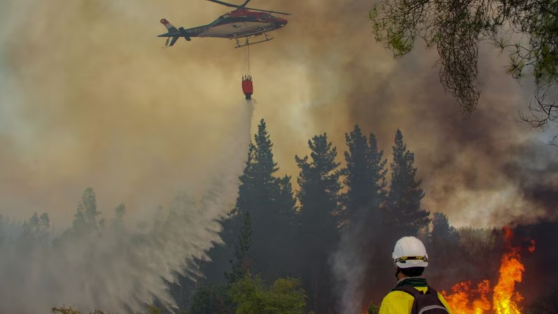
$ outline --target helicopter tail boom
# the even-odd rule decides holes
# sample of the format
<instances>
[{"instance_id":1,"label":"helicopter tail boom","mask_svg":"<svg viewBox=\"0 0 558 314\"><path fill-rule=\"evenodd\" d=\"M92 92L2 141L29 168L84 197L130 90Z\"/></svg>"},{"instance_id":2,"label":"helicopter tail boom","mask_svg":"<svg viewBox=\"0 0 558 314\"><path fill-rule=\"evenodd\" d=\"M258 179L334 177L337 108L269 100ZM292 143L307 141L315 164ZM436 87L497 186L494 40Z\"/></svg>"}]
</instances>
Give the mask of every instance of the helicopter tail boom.
<instances>
[{"instance_id":1,"label":"helicopter tail boom","mask_svg":"<svg viewBox=\"0 0 558 314\"><path fill-rule=\"evenodd\" d=\"M158 35L158 37L167 37L167 41L165 45L165 46L169 46L169 41L172 37L172 39L170 42L170 46L173 46L180 37L184 37L186 41L191 41L192 34L189 34L187 30L186 30L182 27L178 28L178 29L165 19L161 19L161 23L167 28L168 32L169 33Z\"/></svg>"},{"instance_id":2,"label":"helicopter tail boom","mask_svg":"<svg viewBox=\"0 0 558 314\"><path fill-rule=\"evenodd\" d=\"M163 24L167 29L169 33L179 32L179 30L167 20L163 18L163 19L160 20L161 24Z\"/></svg>"}]
</instances>

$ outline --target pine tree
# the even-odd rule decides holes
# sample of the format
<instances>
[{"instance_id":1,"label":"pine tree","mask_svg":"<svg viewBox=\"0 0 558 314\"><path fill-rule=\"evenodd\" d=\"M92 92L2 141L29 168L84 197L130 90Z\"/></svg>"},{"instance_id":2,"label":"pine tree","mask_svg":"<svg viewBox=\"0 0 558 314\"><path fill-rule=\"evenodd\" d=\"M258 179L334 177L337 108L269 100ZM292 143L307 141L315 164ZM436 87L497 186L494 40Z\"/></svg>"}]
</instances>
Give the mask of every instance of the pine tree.
<instances>
[{"instance_id":1,"label":"pine tree","mask_svg":"<svg viewBox=\"0 0 558 314\"><path fill-rule=\"evenodd\" d=\"M303 159L295 155L295 160L298 166L301 171L297 180L300 189L297 193L297 197L300 202L301 206L300 212L298 216L302 230L321 229L337 230L337 226L338 222L336 217L339 212L339 202L340 198L339 194L341 187L339 180L341 172L337 169L341 163L336 162L337 151L331 142L328 142L327 134L315 136L308 143L311 152L312 162L307 155ZM315 219L319 219L317 224Z\"/></svg>"},{"instance_id":2,"label":"pine tree","mask_svg":"<svg viewBox=\"0 0 558 314\"><path fill-rule=\"evenodd\" d=\"M44 213L40 216L36 213L34 213L31 218L27 220L23 223L22 228L21 240L23 240L24 244L31 246L39 244L44 244L48 243L50 234L50 220L48 214Z\"/></svg>"},{"instance_id":3,"label":"pine tree","mask_svg":"<svg viewBox=\"0 0 558 314\"><path fill-rule=\"evenodd\" d=\"M421 209L421 201L424 196L424 191L420 188L421 180L417 181L415 179L417 169L414 166L414 153L407 150L406 145L403 140L403 135L398 128L395 138L395 144L393 147L393 160L391 164L391 179L387 202L385 219L386 227L392 228L408 235L416 235L419 230L427 226L430 222L429 216L431 212Z\"/></svg>"},{"instance_id":4,"label":"pine tree","mask_svg":"<svg viewBox=\"0 0 558 314\"><path fill-rule=\"evenodd\" d=\"M97 217L101 213L97 210L96 197L93 189L89 187L83 192L82 199L78 205L74 218L72 229L68 231L77 236L88 234L94 231L99 227L97 221Z\"/></svg>"},{"instance_id":5,"label":"pine tree","mask_svg":"<svg viewBox=\"0 0 558 314\"><path fill-rule=\"evenodd\" d=\"M448 217L444 214L436 211L433 215L432 224L431 239L434 246L438 246L440 247L444 245L444 243L453 243L455 244L459 242L459 235L456 229L452 226L449 223Z\"/></svg>"},{"instance_id":6,"label":"pine tree","mask_svg":"<svg viewBox=\"0 0 558 314\"><path fill-rule=\"evenodd\" d=\"M244 212L253 207L253 199L252 195L254 188L254 174L255 160L256 148L251 141L249 147L248 155L245 167L243 173L239 178L241 183L239 187L239 191L235 208L232 210L231 215L240 215Z\"/></svg>"},{"instance_id":7,"label":"pine tree","mask_svg":"<svg viewBox=\"0 0 558 314\"><path fill-rule=\"evenodd\" d=\"M232 265L232 269L231 273L226 273L225 276L230 286L238 280L244 277L249 271L250 266L249 253L251 245L252 239L252 226L251 217L249 213L245 213L243 219L243 224L237 241L235 244L235 261L229 261Z\"/></svg>"},{"instance_id":8,"label":"pine tree","mask_svg":"<svg viewBox=\"0 0 558 314\"><path fill-rule=\"evenodd\" d=\"M468 275L463 271L468 261L466 256L460 249L460 239L459 234L455 228L450 225L448 218L445 214L438 212L434 212L432 222L432 230L430 234L431 246L428 250L430 256L434 256L437 263L442 265L446 265L443 270L435 269L429 271L429 277L441 285L450 286L455 278L464 278ZM455 267L451 266L458 265Z\"/></svg>"},{"instance_id":9,"label":"pine tree","mask_svg":"<svg viewBox=\"0 0 558 314\"><path fill-rule=\"evenodd\" d=\"M345 152L346 168L342 170L345 177L344 183L347 188L347 192L343 196L343 201L345 209L344 217L347 223L354 226L356 222L361 221L368 223L377 223L379 226L380 218L380 207L386 196L386 187L385 176L388 169L384 169L387 162L383 157L383 151L378 150L375 134L371 133L368 139L363 135L359 126L355 125L354 130L349 134L345 134L346 142L349 150Z\"/></svg>"},{"instance_id":10,"label":"pine tree","mask_svg":"<svg viewBox=\"0 0 558 314\"><path fill-rule=\"evenodd\" d=\"M255 160L258 166L254 168L255 172L256 181L263 189L273 191L277 186L273 174L279 170L273 156L272 149L273 145L270 138L265 121L262 119L258 127L258 131L255 137L255 144L257 148L255 152Z\"/></svg>"},{"instance_id":11,"label":"pine tree","mask_svg":"<svg viewBox=\"0 0 558 314\"><path fill-rule=\"evenodd\" d=\"M298 215L299 239L301 239L299 257L304 262L301 272L305 278L306 285L312 293L310 295L310 305L315 313L327 313L330 305L331 282L328 261L329 254L336 248L339 236L338 232L339 194L341 187L339 180L341 170L337 169L340 163L336 162L337 151L325 134L314 136L308 143L311 153L311 162L308 156L301 158L294 156L300 171L298 182L300 189L297 194L300 204L300 211Z\"/></svg>"},{"instance_id":12,"label":"pine tree","mask_svg":"<svg viewBox=\"0 0 558 314\"><path fill-rule=\"evenodd\" d=\"M114 210L114 215L115 217L112 224L112 228L115 230L120 230L124 229L124 218L126 211L126 209L124 204L119 204Z\"/></svg>"},{"instance_id":13,"label":"pine tree","mask_svg":"<svg viewBox=\"0 0 558 314\"><path fill-rule=\"evenodd\" d=\"M87 188L83 194L81 203L79 205L79 210L83 210L85 223L89 225L94 228L98 227L97 222L97 216L101 214L97 209L96 196L92 188Z\"/></svg>"},{"instance_id":14,"label":"pine tree","mask_svg":"<svg viewBox=\"0 0 558 314\"><path fill-rule=\"evenodd\" d=\"M258 131L255 135L253 144L250 148L252 158L241 178L241 184L235 210L236 214L250 213L253 224L253 233L252 250L254 261L254 271L262 276L266 280L272 281L289 271L288 262L293 257L286 253L291 243L291 237L278 237L279 234L286 235L290 234L290 230L294 205L292 190L288 177L279 178L274 175L279 170L272 151L273 146L265 122L262 118L258 126Z\"/></svg>"},{"instance_id":15,"label":"pine tree","mask_svg":"<svg viewBox=\"0 0 558 314\"><path fill-rule=\"evenodd\" d=\"M297 207L296 204L296 198L294 195L290 176L285 175L285 176L278 180L280 190L278 202L278 205L281 211L281 216L291 228L294 227L295 221L294 221L296 214Z\"/></svg>"},{"instance_id":16,"label":"pine tree","mask_svg":"<svg viewBox=\"0 0 558 314\"><path fill-rule=\"evenodd\" d=\"M204 272L208 279L217 281L216 274L226 272L230 266L218 261L229 260L234 254L233 244L238 239L244 215L249 213L251 219L253 236L251 245L252 269L266 280L272 281L290 271L292 261L294 257L290 249L295 235L292 231L293 219L296 210L290 177L286 176L281 178L276 177L275 173L279 170L272 151L273 145L265 122L262 118L258 126L258 130L249 146L248 157L243 174L239 177L241 182L235 207L231 212L226 220L222 222L223 228L221 236L226 245L213 248L209 253L210 258L215 262L204 266Z\"/></svg>"}]
</instances>

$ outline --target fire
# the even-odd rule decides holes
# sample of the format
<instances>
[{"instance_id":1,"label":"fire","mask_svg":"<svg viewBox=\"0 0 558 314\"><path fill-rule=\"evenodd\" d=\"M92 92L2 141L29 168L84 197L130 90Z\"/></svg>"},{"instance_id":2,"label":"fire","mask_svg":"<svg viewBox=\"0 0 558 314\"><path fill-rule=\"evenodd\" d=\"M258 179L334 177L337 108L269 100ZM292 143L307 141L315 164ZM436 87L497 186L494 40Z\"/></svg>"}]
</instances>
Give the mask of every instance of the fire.
<instances>
[{"instance_id":1,"label":"fire","mask_svg":"<svg viewBox=\"0 0 558 314\"><path fill-rule=\"evenodd\" d=\"M485 280L478 284L476 289L471 289L471 281L459 283L453 286L451 295L445 295L446 300L454 313L465 314L481 314L491 308L491 304L487 298L490 288L490 284L489 280ZM474 295L478 295L478 298L471 302L468 300Z\"/></svg>"},{"instance_id":2,"label":"fire","mask_svg":"<svg viewBox=\"0 0 558 314\"><path fill-rule=\"evenodd\" d=\"M492 308L496 314L521 314L521 309L518 304L524 299L519 293L515 291L515 284L522 281L522 274L524 270L524 266L521 262L521 248L510 246L509 252L505 253L501 260L498 283L494 287L492 291L492 303L488 300L488 295L490 291L490 280L485 280L478 284L476 289L471 289L471 282L462 282L455 285L451 288L451 295L443 291L442 293L446 299L453 313L466 314L484 314ZM504 228L505 237L509 244L513 235L510 228ZM533 253L535 249L535 241L531 240L528 249L529 252Z\"/></svg>"},{"instance_id":3,"label":"fire","mask_svg":"<svg viewBox=\"0 0 558 314\"><path fill-rule=\"evenodd\" d=\"M518 304L523 298L520 294L514 291L515 283L522 281L522 272L524 271L524 267L520 260L520 253L518 248L513 248L511 252L505 254L501 261L499 281L494 289L493 302L493 306L497 314L521 314Z\"/></svg>"}]
</instances>

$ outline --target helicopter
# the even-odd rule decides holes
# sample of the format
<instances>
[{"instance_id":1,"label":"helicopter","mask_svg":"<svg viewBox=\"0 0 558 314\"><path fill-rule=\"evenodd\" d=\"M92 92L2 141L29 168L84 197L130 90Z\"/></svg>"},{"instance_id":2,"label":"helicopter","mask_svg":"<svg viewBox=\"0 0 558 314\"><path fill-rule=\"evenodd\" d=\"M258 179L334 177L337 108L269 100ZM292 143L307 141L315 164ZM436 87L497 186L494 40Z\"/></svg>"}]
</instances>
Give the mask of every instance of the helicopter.
<instances>
[{"instance_id":1,"label":"helicopter","mask_svg":"<svg viewBox=\"0 0 558 314\"><path fill-rule=\"evenodd\" d=\"M159 21L167 28L168 32L157 36L158 37L168 37L164 47L169 47L169 39L172 47L179 38L183 37L186 41L190 41L194 37L206 37L236 39L236 44L235 48L238 48L265 42L273 40L273 37L268 37L268 32L274 31L282 28L287 25L288 21L283 18L277 17L271 14L286 15L291 15L289 13L245 7L252 0L246 0L242 5L237 5L217 0L206 0L219 4L237 9L220 16L210 24L186 29L182 27L177 28L164 18ZM254 42L250 42L250 37L264 35L265 39ZM238 40L245 37L245 43L241 44Z\"/></svg>"}]
</instances>

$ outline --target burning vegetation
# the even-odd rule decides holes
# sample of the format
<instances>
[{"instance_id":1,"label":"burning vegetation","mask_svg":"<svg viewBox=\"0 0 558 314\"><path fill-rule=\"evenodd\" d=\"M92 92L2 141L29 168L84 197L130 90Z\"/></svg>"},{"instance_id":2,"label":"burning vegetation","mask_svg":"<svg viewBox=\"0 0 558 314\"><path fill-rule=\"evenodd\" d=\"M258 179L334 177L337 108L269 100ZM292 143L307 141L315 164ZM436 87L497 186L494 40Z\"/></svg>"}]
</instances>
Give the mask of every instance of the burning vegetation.
<instances>
[{"instance_id":1,"label":"burning vegetation","mask_svg":"<svg viewBox=\"0 0 558 314\"><path fill-rule=\"evenodd\" d=\"M491 288L491 281L486 279L477 284L476 288L471 289L472 281L461 282L454 285L451 289L451 293L443 292L443 294L454 313L467 314L482 314L486 313L509 314L518 314L522 313L521 302L525 299L515 288L517 283L521 282L525 268L521 261L522 246L512 246L511 242L513 235L512 230L506 227L504 230L505 238L509 248L507 252L502 256L499 271L499 276L497 284ZM532 254L535 250L535 241L531 240L529 245L526 250ZM492 302L489 302L491 294Z\"/></svg>"},{"instance_id":2,"label":"burning vegetation","mask_svg":"<svg viewBox=\"0 0 558 314\"><path fill-rule=\"evenodd\" d=\"M423 241L432 262L424 273L429 283L444 294L454 314L483 314L556 313L556 269L539 267L558 260L555 244L558 234L558 223L548 222L500 229L454 228L444 213L426 211L421 204L424 193L416 176L414 154L407 147L401 131L395 131L390 164L372 132L368 137L357 124L346 136L345 166L338 164L337 149L324 133L309 140L310 154L295 159L300 169L297 177L298 189L293 188L291 177L277 175L278 166L273 157L273 144L265 122L261 120L248 151L240 186L228 184L231 199L237 196L235 207L221 222L222 229L207 230L216 237L217 231L224 242L209 249L206 258L192 256L185 275L162 284L159 271L168 269L165 265L155 266L147 272L140 268L152 263L142 252L150 252L157 261L182 260L184 251L166 255L174 245L187 245L186 239L196 239L200 231L192 226L205 226L227 208L206 206L214 197L209 197L198 205L181 198L177 210L185 219L153 219L153 233L131 233L133 218L119 206L113 221L97 208L96 196L92 189L86 189L76 211L72 227L60 237L50 234L49 215L35 215L21 226L13 226L0 219L0 251L4 254L0 262L6 294L0 294L0 313L14 313L14 309L26 314L42 313L43 309L60 304L75 304L83 314L98 309L108 314L125 312L113 309L131 302L142 286L149 293L155 287L168 292L178 311L190 314L281 314L288 313L350 314L376 311L386 293L395 285L391 255L395 241L403 235L415 234ZM58 259L23 259L36 251L51 257L67 254ZM25 289L42 295L44 299L25 302ZM90 291L53 289L90 285ZM164 309L165 299L155 294L152 302ZM15 240L8 237L15 227L21 228L21 236ZM57 284L46 293L41 289L55 278ZM123 282L135 282L124 289L111 288ZM294 302L287 312L283 305L286 298ZM85 261L70 259L75 256L93 256ZM143 309L143 304L137 304L135 313ZM237 176L242 165L238 163ZM389 184L385 178L391 174ZM162 313L172 313L165 308Z\"/></svg>"}]
</instances>

